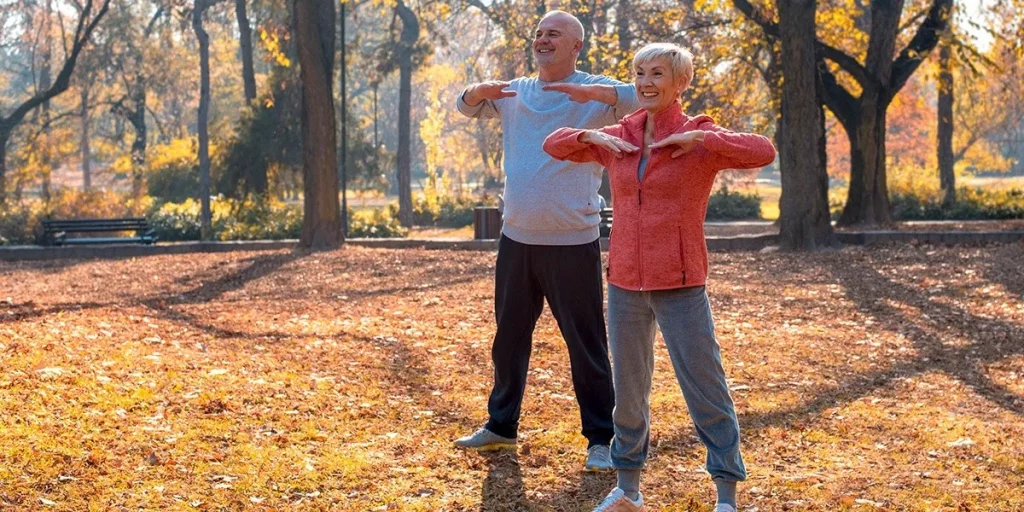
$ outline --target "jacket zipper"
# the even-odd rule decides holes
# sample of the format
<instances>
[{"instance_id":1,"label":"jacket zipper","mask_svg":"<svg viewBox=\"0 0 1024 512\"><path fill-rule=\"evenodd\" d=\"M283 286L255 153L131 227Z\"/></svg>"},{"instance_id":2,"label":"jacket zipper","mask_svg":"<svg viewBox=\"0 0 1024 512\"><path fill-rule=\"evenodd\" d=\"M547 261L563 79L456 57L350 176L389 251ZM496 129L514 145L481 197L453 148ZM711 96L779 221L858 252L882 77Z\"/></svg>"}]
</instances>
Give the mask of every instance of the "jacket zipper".
<instances>
[{"instance_id":1,"label":"jacket zipper","mask_svg":"<svg viewBox=\"0 0 1024 512\"><path fill-rule=\"evenodd\" d=\"M640 278L639 291L643 292L643 285L644 281L643 276L643 260L642 245L641 241L642 237L642 224L643 220L642 207L642 177L639 176L640 163L638 162L636 174L638 187L638 225L637 242L638 264L639 280ZM648 169L650 166L651 154L648 157ZM646 175L647 171L645 170L644 174Z\"/></svg>"}]
</instances>

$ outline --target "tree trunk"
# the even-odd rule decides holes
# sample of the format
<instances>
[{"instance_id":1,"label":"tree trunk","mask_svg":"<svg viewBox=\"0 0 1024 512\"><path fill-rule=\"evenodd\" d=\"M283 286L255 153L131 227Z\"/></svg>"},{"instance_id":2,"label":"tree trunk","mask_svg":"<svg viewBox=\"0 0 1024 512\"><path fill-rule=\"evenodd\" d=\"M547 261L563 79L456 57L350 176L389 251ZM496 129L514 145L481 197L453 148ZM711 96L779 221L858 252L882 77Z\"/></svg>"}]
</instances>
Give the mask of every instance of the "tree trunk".
<instances>
[{"instance_id":1,"label":"tree trunk","mask_svg":"<svg viewBox=\"0 0 1024 512\"><path fill-rule=\"evenodd\" d=\"M346 14L346 3L341 1L339 11L340 48L339 57L339 73L340 89L339 94L341 106L341 141L339 153L339 175L341 183L341 208L340 212L342 237L347 239L349 226L347 195L348 183L347 173L348 169L347 161L348 151L348 125L347 80Z\"/></svg>"},{"instance_id":2,"label":"tree trunk","mask_svg":"<svg viewBox=\"0 0 1024 512\"><path fill-rule=\"evenodd\" d=\"M867 89L861 95L858 113L854 118L843 123L850 141L851 173L847 202L839 219L840 225L875 225L891 223L893 219L887 188L885 136L886 132L886 109L888 102L883 100L879 91Z\"/></svg>"},{"instance_id":3,"label":"tree trunk","mask_svg":"<svg viewBox=\"0 0 1024 512\"><path fill-rule=\"evenodd\" d=\"M88 84L83 83L81 93L81 109L80 113L81 129L80 150L83 181L83 190L90 191L92 187L91 172L91 150L89 144L90 133L89 132L90 125L89 112L89 89Z\"/></svg>"},{"instance_id":4,"label":"tree trunk","mask_svg":"<svg viewBox=\"0 0 1024 512\"><path fill-rule=\"evenodd\" d=\"M210 200L210 165L208 133L208 118L210 99L209 37L203 26L202 18L207 6L207 0L196 0L193 12L193 27L199 41L200 59L200 95L197 126L199 147L198 152L200 179L201 225L201 240L212 240L212 218Z\"/></svg>"},{"instance_id":5,"label":"tree trunk","mask_svg":"<svg viewBox=\"0 0 1024 512\"><path fill-rule=\"evenodd\" d=\"M52 87L51 65L52 55L51 21L52 13L52 2L47 1L46 19L44 26L46 42L45 42L39 79L40 83L39 90L46 90ZM41 196L44 202L48 204L51 196L51 186L52 162L50 157L53 153L47 149L42 154ZM41 106L41 123L46 124L50 118L50 100L45 100ZM52 147L53 141L47 140L47 145Z\"/></svg>"},{"instance_id":6,"label":"tree trunk","mask_svg":"<svg viewBox=\"0 0 1024 512\"><path fill-rule=\"evenodd\" d=\"M938 160L940 184L943 195L943 204L948 206L956 202L954 164L953 137L954 126L953 117L954 95L953 87L954 83L951 64L951 51L949 37L949 31L947 31L939 50L939 77L937 107Z\"/></svg>"},{"instance_id":7,"label":"tree trunk","mask_svg":"<svg viewBox=\"0 0 1024 512\"><path fill-rule=\"evenodd\" d=\"M399 193L399 221L403 226L408 227L412 226L413 210L411 191L411 79L413 71L412 55L414 47L419 37L419 22L414 12L406 6L403 1L399 0L395 8L403 24L400 41L399 52L400 85L399 90L399 136L397 154L397 173Z\"/></svg>"},{"instance_id":8,"label":"tree trunk","mask_svg":"<svg viewBox=\"0 0 1024 512\"><path fill-rule=\"evenodd\" d=\"M343 241L338 192L336 114L333 95L333 69L336 18L334 0L293 0L302 92L301 112L303 153L304 215L300 245L317 250L335 248Z\"/></svg>"},{"instance_id":9,"label":"tree trunk","mask_svg":"<svg viewBox=\"0 0 1024 512\"><path fill-rule=\"evenodd\" d=\"M827 196L828 180L823 150L824 130L824 116L819 98L819 86L815 63L815 18L816 0L779 0L783 82L782 99L781 132L787 134L779 140L782 193L780 201L780 237L783 250L813 250L833 245L835 241L830 221Z\"/></svg>"},{"instance_id":10,"label":"tree trunk","mask_svg":"<svg viewBox=\"0 0 1024 512\"><path fill-rule=\"evenodd\" d=\"M131 149L132 175L132 192L134 198L139 199L144 195L144 180L146 160L147 139L148 133L146 125L146 108L147 98L145 76L141 70L141 57L138 63L139 67L136 76L136 88L133 92L133 102L135 110L130 119L135 132L135 137Z\"/></svg>"},{"instance_id":11,"label":"tree trunk","mask_svg":"<svg viewBox=\"0 0 1024 512\"><path fill-rule=\"evenodd\" d=\"M242 64L242 74L244 89L245 104L250 105L252 101L256 99L256 86L253 59L252 31L247 17L246 8L246 0L235 0L235 10L239 33L240 53Z\"/></svg>"},{"instance_id":12,"label":"tree trunk","mask_svg":"<svg viewBox=\"0 0 1024 512\"><path fill-rule=\"evenodd\" d=\"M888 105L905 82L894 82L893 78L895 46L901 12L904 4L903 0L871 1L870 8L870 31L867 56L863 70L869 80L861 84L863 89L854 107L845 112L834 112L845 128L851 145L851 172L848 199L839 221L841 225L861 224L866 225L888 224L893 221L887 186L885 139L886 113Z\"/></svg>"}]
</instances>

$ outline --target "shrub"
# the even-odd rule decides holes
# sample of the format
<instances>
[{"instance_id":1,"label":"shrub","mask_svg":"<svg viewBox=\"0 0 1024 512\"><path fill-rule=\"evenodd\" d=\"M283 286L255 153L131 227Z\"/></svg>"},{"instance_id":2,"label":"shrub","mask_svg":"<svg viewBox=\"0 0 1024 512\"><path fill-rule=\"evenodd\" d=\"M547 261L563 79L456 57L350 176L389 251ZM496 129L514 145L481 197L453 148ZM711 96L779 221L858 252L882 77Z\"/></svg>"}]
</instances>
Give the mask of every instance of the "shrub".
<instances>
[{"instance_id":1,"label":"shrub","mask_svg":"<svg viewBox=\"0 0 1024 512\"><path fill-rule=\"evenodd\" d=\"M31 204L16 203L10 205L6 208L0 209L0 245L21 245L37 243L38 236L37 229L41 215L41 210L37 208L33 209Z\"/></svg>"},{"instance_id":2,"label":"shrub","mask_svg":"<svg viewBox=\"0 0 1024 512\"><path fill-rule=\"evenodd\" d=\"M469 197L458 197L447 195L434 199L423 194L419 194L413 197L413 224L420 226L461 227L473 224L473 209L481 203Z\"/></svg>"},{"instance_id":3,"label":"shrub","mask_svg":"<svg viewBox=\"0 0 1024 512\"><path fill-rule=\"evenodd\" d=\"M197 141L193 138L182 138L172 140L169 144L155 146L148 156L148 172L146 180L148 194L163 201L178 203L199 195L199 176L197 150ZM211 143L209 149L212 160L217 158L217 145ZM216 183L216 176L211 176L212 183Z\"/></svg>"},{"instance_id":4,"label":"shrub","mask_svg":"<svg viewBox=\"0 0 1024 512\"><path fill-rule=\"evenodd\" d=\"M386 208L355 212L349 208L349 226L348 237L353 238L400 238L408 235L408 229L400 225L397 214L397 204L391 203Z\"/></svg>"},{"instance_id":5,"label":"shrub","mask_svg":"<svg viewBox=\"0 0 1024 512\"><path fill-rule=\"evenodd\" d=\"M192 199L189 199L182 203L165 203L154 209L148 216L149 223L160 241L174 241L199 240L201 233L200 208L199 202Z\"/></svg>"},{"instance_id":6,"label":"shrub","mask_svg":"<svg viewBox=\"0 0 1024 512\"><path fill-rule=\"evenodd\" d=\"M85 191L69 188L56 188L52 192L48 203L36 198L10 204L0 210L0 245L35 244L42 242L42 220L47 218L63 219L110 218L141 215L152 203L152 199L147 197L137 200L131 198L129 194L107 191Z\"/></svg>"},{"instance_id":7,"label":"shrub","mask_svg":"<svg viewBox=\"0 0 1024 512\"><path fill-rule=\"evenodd\" d=\"M706 220L716 221L746 219L761 219L761 197L756 193L745 194L738 192L730 192L726 185L711 195L709 199Z\"/></svg>"},{"instance_id":8,"label":"shrub","mask_svg":"<svg viewBox=\"0 0 1024 512\"><path fill-rule=\"evenodd\" d=\"M269 199L263 196L257 196L239 204L231 202L233 213L223 218L218 237L223 240L297 239L301 236L303 213L301 205L290 205L274 199Z\"/></svg>"},{"instance_id":9,"label":"shrub","mask_svg":"<svg viewBox=\"0 0 1024 512\"><path fill-rule=\"evenodd\" d=\"M893 215L896 220L991 220L1024 218L1024 189L985 190L980 188L965 188L958 189L957 202L947 206L942 203L941 198L930 195L919 195L909 192L892 194L891 200Z\"/></svg>"},{"instance_id":10,"label":"shrub","mask_svg":"<svg viewBox=\"0 0 1024 512\"><path fill-rule=\"evenodd\" d=\"M300 206L291 205L272 199L258 197L244 201L227 199L219 197L211 202L212 229L214 239L222 240L291 239L298 238L301 232L302 218L303 213ZM199 240L201 232L201 204L192 198L180 203L165 203L149 213L149 221L161 241Z\"/></svg>"}]
</instances>

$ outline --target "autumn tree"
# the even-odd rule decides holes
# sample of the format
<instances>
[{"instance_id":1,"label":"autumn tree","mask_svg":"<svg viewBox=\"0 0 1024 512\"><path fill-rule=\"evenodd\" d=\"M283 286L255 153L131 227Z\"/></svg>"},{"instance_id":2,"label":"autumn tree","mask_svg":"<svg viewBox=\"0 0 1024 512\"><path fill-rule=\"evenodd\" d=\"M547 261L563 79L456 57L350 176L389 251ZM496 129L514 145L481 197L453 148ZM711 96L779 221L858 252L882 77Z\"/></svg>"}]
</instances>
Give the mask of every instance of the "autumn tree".
<instances>
[{"instance_id":1,"label":"autumn tree","mask_svg":"<svg viewBox=\"0 0 1024 512\"><path fill-rule=\"evenodd\" d=\"M249 106L256 97L256 86L253 56L252 30L249 22L246 4L246 0L235 0L235 11L238 28L240 50L239 54L242 65L242 80L244 87L244 96L246 104Z\"/></svg>"},{"instance_id":2,"label":"autumn tree","mask_svg":"<svg viewBox=\"0 0 1024 512\"><path fill-rule=\"evenodd\" d=\"M203 25L203 18L206 10L218 0L195 0L192 13L192 26L199 44L200 74L200 95L197 115L198 153L200 180L201 225L201 240L208 240L212 239L212 215L210 201L211 184L208 123L210 103L210 37Z\"/></svg>"},{"instance_id":3,"label":"autumn tree","mask_svg":"<svg viewBox=\"0 0 1024 512\"><path fill-rule=\"evenodd\" d=\"M822 84L817 70L818 64L815 14L817 5L816 0L779 0L779 23L775 23L745 0L736 0L735 5L748 18L753 20L762 27L771 44L779 44L779 54L775 56L773 48L768 50L768 64L762 71L763 78L771 84L781 86L780 111L777 142L779 151L782 182L782 194L780 200L780 241L783 248L790 250L813 250L835 244L828 205L828 177L826 165L824 114L821 104Z\"/></svg>"},{"instance_id":4,"label":"autumn tree","mask_svg":"<svg viewBox=\"0 0 1024 512\"><path fill-rule=\"evenodd\" d=\"M871 2L862 19L867 28L867 47L862 64L858 57L820 39L815 40L817 69L822 80L821 99L843 126L850 141L851 169L849 192L839 223L845 225L860 224L871 225L892 222L892 215L886 180L885 142L887 109L893 99L928 54L937 45L940 35L948 25L952 0L932 0L922 15L914 35L900 51L895 51L904 7L904 0L882 0ZM761 26L768 37L779 37L778 25L769 14L755 8L748 0L733 0L738 9ZM854 27L844 27L847 34Z\"/></svg>"},{"instance_id":5,"label":"autumn tree","mask_svg":"<svg viewBox=\"0 0 1024 512\"><path fill-rule=\"evenodd\" d=\"M88 43L93 32L108 10L111 0L103 0L97 5L94 0L85 0L77 12L77 22L74 30L71 34L68 47L59 71L53 81L26 100L16 104L9 114L0 114L0 206L7 201L6 178L6 155L7 145L14 130L25 118L32 111L65 91L69 88L72 74L80 55Z\"/></svg>"},{"instance_id":6,"label":"autumn tree","mask_svg":"<svg viewBox=\"0 0 1024 512\"><path fill-rule=\"evenodd\" d=\"M147 60L147 54L155 53L149 49L160 20L169 18L168 5L120 1L115 11L116 22L112 24L118 30L112 36L117 38L119 44L107 54L110 64L124 86L120 95L112 100L111 111L125 120L132 129L133 139L130 148L131 175L132 181L131 189L133 197L141 197L144 191L143 185L149 132L147 122L149 105L148 97L156 64ZM145 16L140 20L135 9L141 9Z\"/></svg>"},{"instance_id":7,"label":"autumn tree","mask_svg":"<svg viewBox=\"0 0 1024 512\"><path fill-rule=\"evenodd\" d=\"M956 187L957 169L971 168L981 171L1006 171L1012 167L1012 160L995 141L1020 128L1024 120L1024 103L1019 92L1019 86L1024 77L1024 59L1015 23L1022 23L1014 12L1020 7L1013 2L996 3L988 15L991 21L969 19L959 8L957 20L943 36L937 63L938 70L936 131L939 178L944 204L956 202ZM982 52L972 43L970 35L965 34L964 25L971 27L972 32L986 34L993 42Z\"/></svg>"},{"instance_id":8,"label":"autumn tree","mask_svg":"<svg viewBox=\"0 0 1024 512\"><path fill-rule=\"evenodd\" d=\"M420 22L416 13L405 4L404 0L396 0L395 11L402 23L402 29L397 51L400 78L399 89L399 124L398 128L399 136L397 152L397 172L399 195L399 219L402 225L408 227L412 225L411 166L411 85L416 45L420 36Z\"/></svg>"},{"instance_id":9,"label":"autumn tree","mask_svg":"<svg viewBox=\"0 0 1024 512\"><path fill-rule=\"evenodd\" d=\"M399 220L403 226L412 226L413 212L411 187L412 149L412 86L413 74L425 61L432 51L430 43L420 36L429 28L428 21L421 15L422 5L411 6L403 0L398 0L393 6L393 14L389 38L378 47L378 63L377 70L383 77L397 70L399 75L399 91L397 107L398 117L397 167L396 174L398 184L399 206ZM401 28L395 40L395 30L399 25ZM441 15L448 11L446 7L441 10ZM439 2L438 7L445 7Z\"/></svg>"},{"instance_id":10,"label":"autumn tree","mask_svg":"<svg viewBox=\"0 0 1024 512\"><path fill-rule=\"evenodd\" d=\"M828 205L828 178L825 168L825 147L824 114L820 103L821 85L815 67L815 24L816 0L779 0L779 28L783 82L781 102L781 131L786 134L779 142L782 191L780 202L780 239L782 248L792 250L815 250L835 243Z\"/></svg>"},{"instance_id":11,"label":"autumn tree","mask_svg":"<svg viewBox=\"0 0 1024 512\"><path fill-rule=\"evenodd\" d=\"M304 217L300 244L307 248L322 249L337 247L343 240L338 193L336 123L333 99L333 73L336 13L333 0L294 0L294 26L297 39L302 97L301 121L302 127L304 198Z\"/></svg>"}]
</instances>

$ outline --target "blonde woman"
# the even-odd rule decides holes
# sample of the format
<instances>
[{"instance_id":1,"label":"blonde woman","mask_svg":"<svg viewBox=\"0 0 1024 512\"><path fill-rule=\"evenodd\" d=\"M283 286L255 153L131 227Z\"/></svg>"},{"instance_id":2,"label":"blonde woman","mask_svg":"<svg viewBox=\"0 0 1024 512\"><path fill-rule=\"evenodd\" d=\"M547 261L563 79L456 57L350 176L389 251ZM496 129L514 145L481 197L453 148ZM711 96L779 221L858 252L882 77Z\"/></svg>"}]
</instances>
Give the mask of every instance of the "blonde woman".
<instances>
[{"instance_id":1,"label":"blonde woman","mask_svg":"<svg viewBox=\"0 0 1024 512\"><path fill-rule=\"evenodd\" d=\"M679 103L680 94L688 88L693 76L693 56L674 44L657 43L643 47L634 57L635 85L641 109L614 125L596 130L562 128L547 136L543 149L556 159L578 162L598 162L608 168L614 201L614 216L607 273L609 340L612 354L615 395L614 432L610 456L618 474L618 485L594 511L640 511L644 506L639 479L648 454L650 425L650 393L654 366L653 347L656 324L661 329L681 389L697 433L707 450L706 468L717 488L717 512L736 512L736 484L747 477L740 451L740 433L734 406L728 390L705 286L708 273L703 224L716 173L727 168L758 168L775 160L775 150L769 139L759 135L733 132L717 126L708 115L687 116Z\"/></svg>"}]
</instances>

